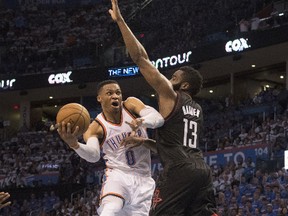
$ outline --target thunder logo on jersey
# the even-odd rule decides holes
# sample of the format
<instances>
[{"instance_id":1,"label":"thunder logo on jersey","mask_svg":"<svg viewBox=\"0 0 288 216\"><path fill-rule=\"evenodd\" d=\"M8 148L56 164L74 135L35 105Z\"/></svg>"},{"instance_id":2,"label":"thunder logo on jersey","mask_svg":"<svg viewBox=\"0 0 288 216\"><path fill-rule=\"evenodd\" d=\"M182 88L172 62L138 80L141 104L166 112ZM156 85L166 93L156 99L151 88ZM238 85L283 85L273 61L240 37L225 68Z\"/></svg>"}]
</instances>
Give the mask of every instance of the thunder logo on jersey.
<instances>
[{"instance_id":1,"label":"thunder logo on jersey","mask_svg":"<svg viewBox=\"0 0 288 216\"><path fill-rule=\"evenodd\" d=\"M120 134L118 134L106 140L107 145L112 149L110 150L114 150L113 151L119 148L120 146L121 141L125 138L129 136L130 136L131 132L124 132ZM145 133L144 135L143 133L139 128L136 132L136 135L140 137L145 137Z\"/></svg>"}]
</instances>

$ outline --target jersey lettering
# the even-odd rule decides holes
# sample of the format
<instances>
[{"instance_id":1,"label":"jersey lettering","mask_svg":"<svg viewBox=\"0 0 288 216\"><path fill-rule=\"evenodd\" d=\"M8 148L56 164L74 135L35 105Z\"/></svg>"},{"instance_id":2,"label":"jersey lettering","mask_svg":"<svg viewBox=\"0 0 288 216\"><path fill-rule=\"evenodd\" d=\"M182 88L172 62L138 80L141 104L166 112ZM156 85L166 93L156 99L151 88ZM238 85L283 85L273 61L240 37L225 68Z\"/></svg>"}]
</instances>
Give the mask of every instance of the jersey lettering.
<instances>
[{"instance_id":1,"label":"jersey lettering","mask_svg":"<svg viewBox=\"0 0 288 216\"><path fill-rule=\"evenodd\" d=\"M186 146L187 146L191 148L196 148L197 146L197 122L184 118L183 120L184 122L184 128L183 145Z\"/></svg>"}]
</instances>

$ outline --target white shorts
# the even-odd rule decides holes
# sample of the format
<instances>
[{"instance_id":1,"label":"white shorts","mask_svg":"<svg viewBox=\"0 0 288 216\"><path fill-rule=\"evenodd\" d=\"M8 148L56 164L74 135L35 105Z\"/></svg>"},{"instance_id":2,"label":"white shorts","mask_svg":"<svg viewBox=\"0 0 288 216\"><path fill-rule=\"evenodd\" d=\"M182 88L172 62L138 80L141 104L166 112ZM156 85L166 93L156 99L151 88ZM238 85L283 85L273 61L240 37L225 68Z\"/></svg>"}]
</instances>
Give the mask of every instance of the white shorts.
<instances>
[{"instance_id":1,"label":"white shorts","mask_svg":"<svg viewBox=\"0 0 288 216\"><path fill-rule=\"evenodd\" d=\"M101 189L100 199L110 195L116 196L122 198L124 202L124 206L118 216L148 216L155 187L155 182L153 178L149 176L135 175L135 173L131 174L126 173L122 171L116 169L112 169L108 168L105 172L104 181L102 185L102 191ZM102 210L100 201L100 206L98 210L99 215Z\"/></svg>"}]
</instances>

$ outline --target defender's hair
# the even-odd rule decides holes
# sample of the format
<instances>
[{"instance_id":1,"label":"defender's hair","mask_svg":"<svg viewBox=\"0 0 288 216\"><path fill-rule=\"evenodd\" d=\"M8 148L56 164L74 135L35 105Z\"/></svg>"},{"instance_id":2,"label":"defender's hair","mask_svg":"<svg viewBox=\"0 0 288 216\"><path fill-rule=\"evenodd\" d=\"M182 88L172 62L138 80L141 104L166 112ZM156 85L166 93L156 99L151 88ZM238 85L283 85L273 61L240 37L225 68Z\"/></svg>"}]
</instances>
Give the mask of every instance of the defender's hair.
<instances>
[{"instance_id":1,"label":"defender's hair","mask_svg":"<svg viewBox=\"0 0 288 216\"><path fill-rule=\"evenodd\" d=\"M189 66L182 66L184 67L180 67L179 70L183 71L183 82L187 82L190 84L190 88L188 90L191 95L192 96L193 96L199 93L202 87L203 83L203 78L199 71Z\"/></svg>"}]
</instances>

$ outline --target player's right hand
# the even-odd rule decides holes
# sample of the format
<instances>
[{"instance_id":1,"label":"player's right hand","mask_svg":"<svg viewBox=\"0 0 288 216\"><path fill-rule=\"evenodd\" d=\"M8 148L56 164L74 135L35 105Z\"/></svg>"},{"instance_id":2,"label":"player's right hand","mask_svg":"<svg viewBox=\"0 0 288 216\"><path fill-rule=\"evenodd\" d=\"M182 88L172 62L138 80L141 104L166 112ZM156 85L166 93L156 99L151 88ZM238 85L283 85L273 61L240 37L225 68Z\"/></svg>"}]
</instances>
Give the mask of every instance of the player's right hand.
<instances>
[{"instance_id":1,"label":"player's right hand","mask_svg":"<svg viewBox=\"0 0 288 216\"><path fill-rule=\"evenodd\" d=\"M57 125L57 131L60 136L64 142L68 144L70 148L74 148L73 149L77 148L78 145L79 147L77 136L78 130L79 132L79 128L77 125L76 127L72 134L71 125L72 124L63 122L58 124Z\"/></svg>"}]
</instances>

